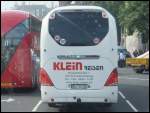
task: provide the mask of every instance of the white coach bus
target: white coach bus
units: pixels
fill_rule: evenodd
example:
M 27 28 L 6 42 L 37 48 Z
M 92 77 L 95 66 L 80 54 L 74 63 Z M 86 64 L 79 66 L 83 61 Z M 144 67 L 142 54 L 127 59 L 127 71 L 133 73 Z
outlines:
M 59 7 L 49 12 L 42 22 L 41 37 L 40 48 L 41 53 L 40 72 L 41 94 L 42 101 L 46 102 L 50 105 L 61 103 L 111 103 L 117 103 L 118 99 L 118 80 L 117 63 L 118 59 L 117 52 L 117 34 L 116 23 L 114 17 L 106 10 L 100 7 L 96 6 L 67 6 L 63 7 Z

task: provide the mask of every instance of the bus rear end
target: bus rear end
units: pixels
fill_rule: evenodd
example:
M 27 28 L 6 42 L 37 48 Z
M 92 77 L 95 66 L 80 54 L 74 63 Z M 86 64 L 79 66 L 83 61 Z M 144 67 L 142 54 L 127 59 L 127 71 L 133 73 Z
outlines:
M 74 103 L 78 102 L 87 103 L 117 103 L 118 97 L 118 83 L 117 62 L 117 39 L 116 26 L 114 18 L 104 9 L 99 7 L 91 6 L 69 6 L 55 9 L 48 14 L 43 20 L 42 24 L 41 37 L 41 60 L 40 67 L 41 65 L 40 73 L 41 91 L 42 101 L 50 103 Z

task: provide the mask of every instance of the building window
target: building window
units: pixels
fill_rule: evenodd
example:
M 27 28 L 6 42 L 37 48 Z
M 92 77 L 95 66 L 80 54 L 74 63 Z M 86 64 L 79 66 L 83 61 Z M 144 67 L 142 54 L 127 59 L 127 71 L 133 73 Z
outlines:
M 39 9 L 36 9 L 36 15 L 39 16 L 40 16 L 40 12 Z
M 45 13 L 45 9 L 42 9 L 42 15 L 43 17 Z

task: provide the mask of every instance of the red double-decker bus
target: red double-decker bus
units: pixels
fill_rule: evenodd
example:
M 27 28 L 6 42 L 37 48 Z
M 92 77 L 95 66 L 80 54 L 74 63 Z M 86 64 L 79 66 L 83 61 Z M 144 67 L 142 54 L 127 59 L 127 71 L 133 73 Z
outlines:
M 37 85 L 38 77 L 36 73 L 36 71 L 33 56 L 37 55 L 38 57 L 39 51 L 40 31 L 41 25 L 41 21 L 36 17 L 27 12 L 15 10 L 10 10 L 6 11 L 1 11 L 1 88 L 33 88 Z

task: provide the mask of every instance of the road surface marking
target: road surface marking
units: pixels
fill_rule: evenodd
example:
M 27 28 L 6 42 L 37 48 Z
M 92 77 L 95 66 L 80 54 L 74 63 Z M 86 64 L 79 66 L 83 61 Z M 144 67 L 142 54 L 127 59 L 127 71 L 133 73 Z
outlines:
M 126 101 L 129 105 L 134 111 L 134 112 L 138 112 L 138 110 L 133 106 L 129 100 L 126 100 Z
M 7 98 L 9 99 L 1 100 L 1 102 L 5 102 L 9 103 L 15 101 L 15 99 L 11 98 Z
M 134 112 L 138 112 L 138 111 L 129 100 L 127 100 L 123 93 L 119 91 L 120 96 L 121 96 L 132 109 Z
M 35 112 L 42 103 L 41 99 L 33 109 L 32 112 Z
M 122 93 L 122 92 L 119 91 L 119 93 L 124 100 L 125 98 L 125 97 Z
M 136 80 L 150 80 L 148 79 L 144 79 L 136 78 L 124 77 L 119 77 L 117 78 L 123 79 Z

